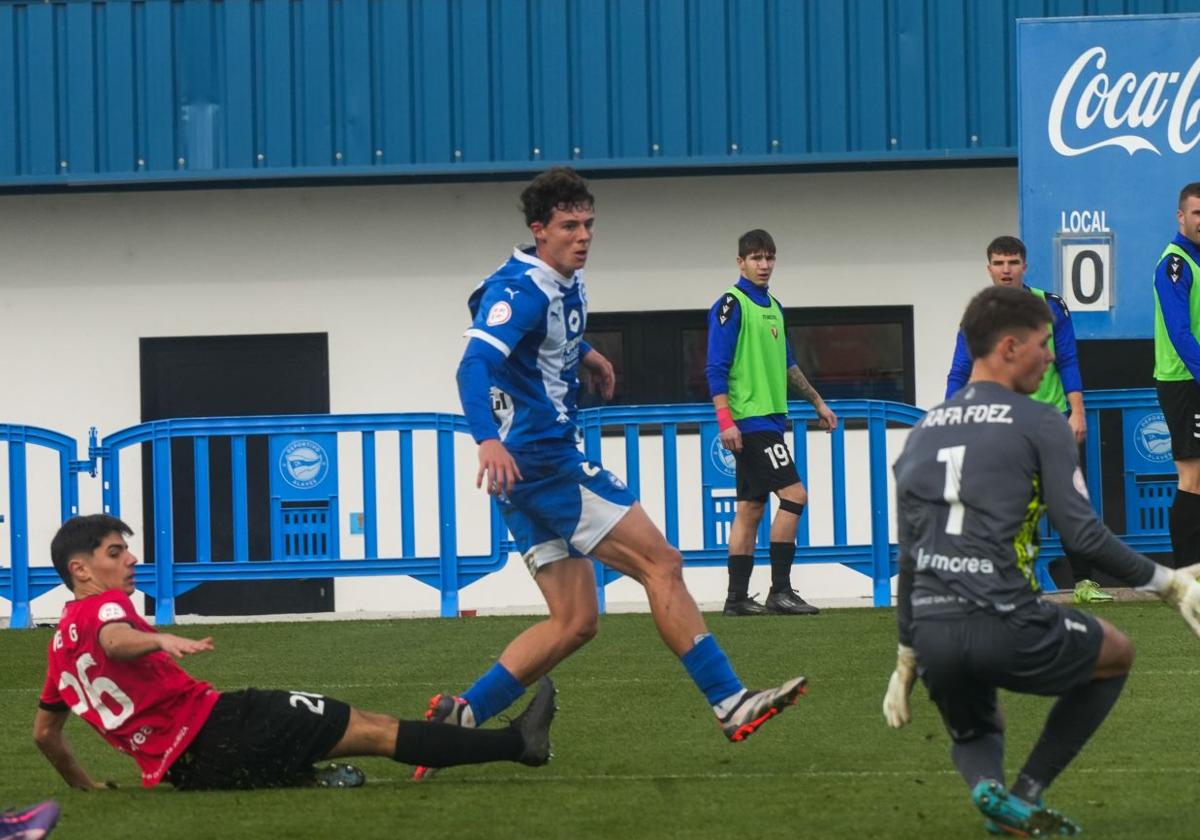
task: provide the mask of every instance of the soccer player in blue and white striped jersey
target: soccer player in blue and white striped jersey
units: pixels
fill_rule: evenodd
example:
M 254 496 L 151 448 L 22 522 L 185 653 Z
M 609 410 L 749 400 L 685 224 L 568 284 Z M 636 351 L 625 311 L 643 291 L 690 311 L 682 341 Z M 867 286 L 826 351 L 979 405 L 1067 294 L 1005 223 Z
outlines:
M 506 647 L 498 662 L 461 696 L 437 695 L 430 701 L 428 719 L 473 727 L 504 710 L 531 684 L 595 635 L 599 610 L 591 556 L 643 584 L 660 634 L 710 703 L 727 738 L 739 742 L 798 698 L 807 684 L 802 676 L 767 691 L 747 691 L 711 634 L 684 583 L 680 552 L 670 545 L 622 481 L 578 450 L 580 434 L 575 422 L 579 366 L 598 376 L 605 397 L 611 397 L 614 379 L 611 363 L 584 342 L 588 304 L 582 273 L 592 241 L 595 202 L 586 182 L 570 168 L 557 167 L 540 174 L 521 195 L 521 205 L 535 244 L 514 250 L 513 256 L 472 293 L 469 304 L 473 321 L 457 378 L 464 411 L 480 452 L 477 482 L 497 497 L 505 520 L 549 608 L 549 617 L 524 631 Z

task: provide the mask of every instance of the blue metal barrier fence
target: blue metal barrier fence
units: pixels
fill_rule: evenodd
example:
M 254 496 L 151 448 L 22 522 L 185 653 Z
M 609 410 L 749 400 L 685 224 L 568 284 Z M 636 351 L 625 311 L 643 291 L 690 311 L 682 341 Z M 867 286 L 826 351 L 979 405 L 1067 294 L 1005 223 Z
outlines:
M 79 512 L 78 471 L 89 470 L 94 475 L 93 462 L 76 460 L 77 446 L 75 440 L 56 432 L 33 426 L 0 424 L 0 442 L 7 442 L 8 488 L 9 566 L 0 566 L 0 595 L 12 604 L 10 626 L 22 628 L 33 626 L 29 602 L 62 583 L 53 567 L 31 567 L 29 561 L 27 446 L 32 445 L 46 448 L 57 454 L 59 496 L 58 503 L 62 521 Z
M 108 435 L 98 447 L 93 434 L 87 461 L 75 460 L 76 442 L 54 431 L 0 424 L 0 441 L 8 441 L 10 566 L 0 566 L 0 595 L 13 603 L 11 627 L 31 626 L 30 601 L 59 584 L 52 567 L 29 565 L 25 444 L 32 443 L 57 451 L 62 519 L 78 512 L 78 472 L 101 469 L 104 510 L 121 516 L 121 462 L 129 447 L 143 446 L 149 461 L 152 522 L 143 523 L 156 561 L 138 568 L 138 587 L 155 598 L 158 623 L 174 622 L 175 598 L 205 581 L 389 575 L 408 575 L 438 590 L 441 616 L 457 615 L 460 589 L 505 565 L 514 546 L 494 504 L 490 506 L 488 548 L 484 554 L 460 556 L 456 487 L 475 478 L 474 460 L 456 472 L 455 438 L 468 430 L 460 415 L 424 414 L 319 415 L 181 419 L 148 422 Z M 812 546 L 807 510 L 798 530 L 797 563 L 840 563 L 870 578 L 873 604 L 889 606 L 896 547 L 889 538 L 888 470 L 898 452 L 888 452 L 886 429 L 913 426 L 924 414 L 913 406 L 873 400 L 832 402 L 843 424 L 830 435 L 829 502 L 832 508 L 832 541 Z M 603 437 L 622 436 L 625 450 L 624 477 L 639 497 L 644 473 L 642 436 L 662 437 L 663 530 L 671 544 L 680 545 L 680 436 L 698 434 L 701 446 L 703 547 L 682 549 L 685 565 L 724 566 L 733 505 L 721 467 L 711 406 L 697 405 L 615 406 L 582 410 L 579 417 L 587 456 L 600 462 Z M 363 558 L 343 558 L 339 544 L 338 432 L 360 436 Z M 1093 502 L 1102 514 L 1099 412 L 1119 408 L 1130 422 L 1158 410 L 1153 390 L 1138 390 L 1086 393 L 1089 435 L 1086 450 L 1087 481 Z M 426 488 L 414 481 L 413 432 L 432 432 L 436 441 L 437 552 L 417 554 L 414 498 Z M 394 433 L 398 438 L 400 553 L 380 557 L 376 436 Z M 271 550 L 268 557 L 250 557 L 247 441 L 263 437 L 269 442 Z M 869 542 L 850 543 L 847 524 L 846 423 L 864 429 L 868 470 Z M 233 555 L 225 562 L 213 558 L 210 486 L 213 441 L 227 439 L 231 479 Z M 190 447 L 195 509 L 195 544 L 182 551 L 188 562 L 178 562 L 172 492 L 172 443 Z M 1156 508 L 1139 513 L 1127 498 L 1126 521 L 1142 516 L 1122 537 L 1145 553 L 1171 550 L 1160 510 L 1167 493 L 1155 485 L 1145 495 Z M 799 475 L 809 484 L 808 428 L 817 418 L 808 403 L 789 403 L 793 449 Z M 1052 588 L 1044 565 L 1064 552 L 1053 532 L 1044 539 L 1039 574 L 1044 586 Z M 601 605 L 605 586 L 620 575 L 597 565 Z M 1138 488 L 1145 476 L 1135 475 L 1127 460 L 1126 487 Z M 1138 428 L 1158 429 L 1143 417 Z M 768 560 L 764 547 L 755 560 Z M 1149 434 L 1150 447 L 1162 445 Z

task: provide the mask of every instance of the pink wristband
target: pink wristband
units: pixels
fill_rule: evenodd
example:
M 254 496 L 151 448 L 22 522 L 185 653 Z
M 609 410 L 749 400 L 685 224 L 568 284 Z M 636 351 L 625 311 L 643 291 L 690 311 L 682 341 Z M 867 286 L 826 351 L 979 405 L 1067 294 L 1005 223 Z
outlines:
M 716 416 L 720 432 L 722 432 L 735 425 L 729 407 L 716 408 Z

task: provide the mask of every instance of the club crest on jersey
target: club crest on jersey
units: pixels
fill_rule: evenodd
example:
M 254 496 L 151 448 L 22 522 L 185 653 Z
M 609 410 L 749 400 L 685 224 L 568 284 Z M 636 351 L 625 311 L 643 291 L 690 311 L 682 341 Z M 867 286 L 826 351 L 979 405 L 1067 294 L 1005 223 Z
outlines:
M 126 616 L 125 610 L 117 603 L 110 602 L 103 605 L 98 612 L 99 619 L 103 622 L 118 620 Z
M 512 309 L 510 303 L 503 301 L 496 302 L 489 310 L 486 321 L 487 326 L 497 326 L 508 322 L 512 316 Z
M 574 332 L 578 332 L 581 324 L 581 317 L 579 311 L 574 309 L 569 312 L 567 322 L 569 331 Z
M 771 326 L 770 329 L 773 339 L 778 339 L 778 330 L 775 326 Z

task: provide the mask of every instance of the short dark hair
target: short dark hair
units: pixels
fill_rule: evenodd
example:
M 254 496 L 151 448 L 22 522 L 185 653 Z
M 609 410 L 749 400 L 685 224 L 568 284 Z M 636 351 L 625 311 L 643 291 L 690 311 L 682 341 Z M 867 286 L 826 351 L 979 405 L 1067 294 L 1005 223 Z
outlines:
M 755 253 L 765 253 L 771 255 L 777 254 L 776 244 L 772 237 L 767 231 L 760 229 L 753 229 L 743 234 L 738 241 L 738 257 L 743 258 Z
M 537 176 L 520 195 L 520 204 L 527 226 L 537 222 L 548 224 L 555 210 L 568 211 L 594 207 L 595 202 L 586 182 L 573 168 L 563 166 L 549 168 Z
M 1012 236 L 1004 235 L 996 238 L 987 246 L 986 255 L 989 262 L 994 255 L 1010 255 L 1014 254 L 1019 255 L 1023 263 L 1026 259 L 1026 246 L 1019 238 Z
M 132 536 L 134 531 L 121 519 L 105 514 L 74 516 L 63 524 L 52 539 L 50 548 L 53 565 L 65 585 L 73 591 L 74 585 L 68 567 L 70 559 L 80 554 L 90 554 L 101 545 L 105 537 L 117 532 L 125 536 Z
M 977 359 L 987 356 L 995 347 L 1002 337 L 1019 331 L 1034 330 L 1052 322 L 1053 316 L 1048 306 L 1043 299 L 1023 289 L 1013 287 L 991 286 L 978 293 L 968 304 L 960 325 L 971 357 Z
M 1188 198 L 1200 198 L 1200 182 L 1193 182 L 1184 186 L 1180 191 L 1178 205 L 1179 209 L 1182 209 Z

